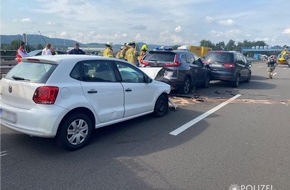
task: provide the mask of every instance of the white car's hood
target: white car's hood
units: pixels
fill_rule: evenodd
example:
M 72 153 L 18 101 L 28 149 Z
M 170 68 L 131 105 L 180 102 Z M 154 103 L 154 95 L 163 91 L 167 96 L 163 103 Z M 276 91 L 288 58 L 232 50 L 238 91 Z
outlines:
M 140 71 L 141 70 L 150 77 L 150 78 L 155 79 L 159 71 L 163 69 L 163 67 L 139 67 Z

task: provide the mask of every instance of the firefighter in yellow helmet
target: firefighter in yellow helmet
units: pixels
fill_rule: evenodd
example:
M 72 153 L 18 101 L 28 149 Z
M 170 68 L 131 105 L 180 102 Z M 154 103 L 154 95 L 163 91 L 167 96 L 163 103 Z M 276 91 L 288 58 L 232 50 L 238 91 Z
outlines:
M 125 57 L 125 55 L 127 51 L 129 48 L 128 43 L 124 43 L 123 48 L 120 53 L 120 59 L 122 59 L 126 60 Z
M 124 48 L 124 46 L 121 46 L 119 51 L 117 52 L 116 57 L 116 58 L 121 59 L 122 59 L 122 51 Z
M 106 48 L 103 53 L 103 56 L 106 57 L 111 57 L 112 59 L 113 55 L 113 48 L 112 50 L 113 43 L 112 42 L 108 42 L 107 44 L 106 42 Z
M 143 45 L 142 46 L 140 50 L 140 53 L 137 59 L 138 59 L 139 65 L 139 67 L 141 63 L 141 59 L 146 55 L 148 50 L 148 46 L 145 44 Z
M 128 44 L 129 48 L 126 52 L 125 55 L 125 60 L 126 60 L 134 65 L 138 66 L 138 62 L 137 57 L 139 54 L 137 50 L 136 52 L 136 47 L 135 49 L 136 45 L 135 42 L 131 42 L 129 43 Z

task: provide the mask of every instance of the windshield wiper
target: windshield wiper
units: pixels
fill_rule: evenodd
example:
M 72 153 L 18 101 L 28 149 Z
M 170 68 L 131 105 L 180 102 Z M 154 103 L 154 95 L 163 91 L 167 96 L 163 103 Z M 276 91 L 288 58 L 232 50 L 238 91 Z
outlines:
M 28 79 L 24 79 L 26 78 L 15 76 L 13 76 L 11 77 L 15 80 L 20 80 L 31 81 Z

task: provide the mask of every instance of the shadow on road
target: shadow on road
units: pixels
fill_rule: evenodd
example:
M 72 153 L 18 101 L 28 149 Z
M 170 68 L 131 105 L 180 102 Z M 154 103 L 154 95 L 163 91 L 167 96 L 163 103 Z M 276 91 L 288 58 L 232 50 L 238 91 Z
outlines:
M 81 149 L 73 152 L 65 151 L 57 146 L 57 143 L 52 139 L 38 138 L 16 133 L 7 133 L 1 134 L 2 144 L 2 148 L 9 152 L 21 155 L 21 157 L 14 157 L 6 156 L 11 160 L 2 161 L 2 187 L 6 189 L 18 189 L 23 186 L 26 189 L 45 189 L 45 185 L 49 184 L 49 189 L 153 189 L 154 185 L 147 181 L 145 182 L 141 175 L 151 176 L 161 184 L 165 184 L 164 188 L 157 189 L 178 189 L 175 185 L 169 181 L 158 171 L 141 159 L 144 156 L 159 152 L 179 146 L 185 143 L 199 135 L 209 127 L 206 121 L 202 121 L 202 125 L 197 125 L 189 129 L 185 132 L 177 136 L 168 135 L 169 133 L 185 123 L 202 114 L 203 113 L 180 108 L 176 111 L 171 111 L 165 116 L 161 118 L 155 118 L 149 115 L 95 130 L 90 143 Z M 8 182 L 21 178 L 20 182 L 12 184 Z M 12 164 L 16 169 L 11 170 L 8 166 Z M 155 157 L 159 161 L 163 159 L 162 157 Z M 31 187 L 31 181 L 34 181 Z

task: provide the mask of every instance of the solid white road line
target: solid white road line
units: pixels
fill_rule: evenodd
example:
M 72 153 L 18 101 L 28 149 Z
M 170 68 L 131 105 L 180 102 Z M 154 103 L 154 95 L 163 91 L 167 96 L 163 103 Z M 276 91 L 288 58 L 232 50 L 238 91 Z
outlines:
M 241 96 L 241 94 L 237 94 L 237 95 L 229 99 L 215 107 L 208 111 L 197 117 L 185 124 L 180 127 L 169 133 L 171 135 L 176 136 L 192 126 L 208 116 L 220 109 L 234 100 Z

